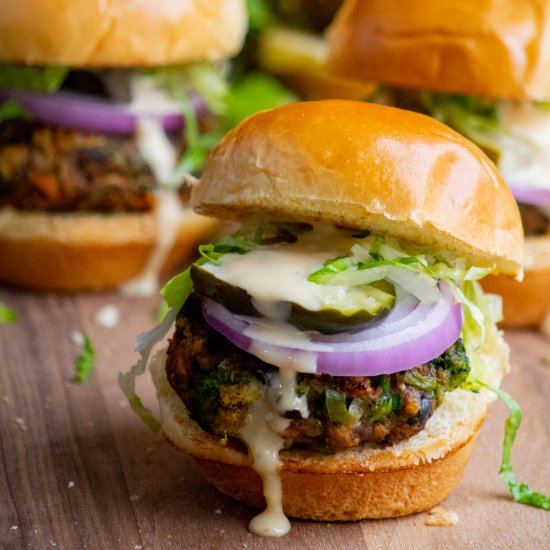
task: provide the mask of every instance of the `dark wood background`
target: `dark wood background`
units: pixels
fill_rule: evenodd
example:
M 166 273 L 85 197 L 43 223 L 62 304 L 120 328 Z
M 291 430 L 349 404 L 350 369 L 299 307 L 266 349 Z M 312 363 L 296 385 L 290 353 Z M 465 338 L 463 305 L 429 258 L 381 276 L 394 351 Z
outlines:
M 451 527 L 425 527 L 426 514 L 391 520 L 331 524 L 292 520 L 292 532 L 283 539 L 262 539 L 249 534 L 246 527 L 254 511 L 216 492 L 204 483 L 191 460 L 171 448 L 160 435 L 149 432 L 130 410 L 116 382 L 118 372 L 127 370 L 134 361 L 133 342 L 137 333 L 151 327 L 158 304 L 156 299 L 127 298 L 111 294 L 76 296 L 41 295 L 0 290 L 0 300 L 17 311 L 18 321 L 13 325 L 0 325 L 0 546 L 7 549 L 34 548 L 76 549 L 255 548 L 345 549 L 366 548 L 550 548 L 550 513 L 512 502 L 498 476 L 505 409 L 500 402 L 492 407 L 463 482 L 442 506 L 459 514 L 459 523 Z M 524 330 L 506 334 L 512 350 L 512 371 L 503 385 L 521 404 L 525 418 L 513 456 L 518 476 L 541 491 L 550 492 L 550 344 L 545 337 Z M 89 334 L 97 350 L 96 369 L 85 384 L 74 382 L 74 361 L 80 350 L 70 337 L 75 330 Z M 114 328 L 103 328 L 95 322 L 95 312 L 106 303 L 119 307 L 122 321 Z M 150 380 L 146 377 L 139 386 L 149 405 L 155 406 Z

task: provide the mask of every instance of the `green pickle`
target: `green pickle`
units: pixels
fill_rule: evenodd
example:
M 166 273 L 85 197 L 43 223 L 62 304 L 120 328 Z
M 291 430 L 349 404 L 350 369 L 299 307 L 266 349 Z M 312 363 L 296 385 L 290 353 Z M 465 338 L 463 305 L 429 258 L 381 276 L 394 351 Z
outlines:
M 395 292 L 393 286 L 386 281 L 377 281 L 355 291 L 358 295 L 376 298 L 367 304 L 351 309 L 341 309 L 334 306 L 323 306 L 317 311 L 309 310 L 296 303 L 290 302 L 288 322 L 302 330 L 308 330 L 317 331 L 324 334 L 332 334 L 340 332 L 354 332 L 364 329 L 371 323 L 387 315 L 393 306 L 395 299 Z M 254 306 L 252 298 L 245 289 L 230 284 L 218 278 L 208 271 L 194 264 L 191 268 L 191 275 L 195 291 L 202 296 L 208 297 L 225 307 L 234 314 L 255 317 L 261 316 Z
M 257 316 L 259 315 L 252 303 L 252 297 L 243 289 L 232 285 L 216 277 L 208 271 L 195 264 L 191 266 L 190 273 L 194 289 L 199 295 L 208 297 L 222 305 L 235 314 L 249 316 Z

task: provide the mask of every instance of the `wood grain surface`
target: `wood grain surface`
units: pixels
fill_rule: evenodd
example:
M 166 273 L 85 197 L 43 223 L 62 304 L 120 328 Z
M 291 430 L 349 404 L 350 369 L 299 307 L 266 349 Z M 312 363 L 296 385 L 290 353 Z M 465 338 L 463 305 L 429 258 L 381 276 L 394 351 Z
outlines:
M 7 549 L 34 548 L 79 549 L 183 549 L 284 548 L 315 549 L 404 548 L 550 548 L 550 513 L 512 502 L 498 476 L 505 409 L 501 403 L 493 405 L 462 484 L 441 506 L 460 515 L 458 524 L 451 527 L 426 527 L 426 513 L 399 519 L 336 524 L 292 521 L 292 532 L 283 539 L 262 539 L 249 534 L 246 527 L 254 511 L 216 492 L 204 483 L 192 461 L 171 448 L 160 435 L 149 432 L 128 407 L 116 383 L 117 374 L 134 363 L 133 341 L 137 333 L 151 327 L 158 304 L 156 299 L 132 299 L 109 294 L 68 297 L 0 291 L 0 300 L 18 311 L 17 324 L 0 326 L 0 547 Z M 543 336 L 525 331 L 506 334 L 512 350 L 512 371 L 503 385 L 521 404 L 525 416 L 513 457 L 519 478 L 542 491 L 550 492 L 550 343 Z M 87 383 L 74 382 L 74 361 L 80 350 L 70 337 L 74 330 L 89 334 L 97 351 L 96 368 Z M 120 324 L 110 329 L 99 326 L 94 318 L 98 309 L 106 304 L 115 304 L 121 312 Z M 150 380 L 144 377 L 139 389 L 149 405 L 155 406 Z

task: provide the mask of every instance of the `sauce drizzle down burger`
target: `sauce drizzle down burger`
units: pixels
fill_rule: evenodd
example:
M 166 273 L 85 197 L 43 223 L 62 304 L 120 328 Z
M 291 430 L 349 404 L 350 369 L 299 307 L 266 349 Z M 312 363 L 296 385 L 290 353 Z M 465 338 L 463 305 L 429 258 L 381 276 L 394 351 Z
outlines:
M 210 155 L 199 183 L 192 189 L 192 202 L 199 212 L 243 223 L 238 233 L 200 247 L 201 259 L 165 287 L 162 293 L 171 308 L 163 324 L 137 341 L 143 360 L 118 380 L 132 402 L 142 407 L 134 392 L 134 377 L 143 371 L 151 350 L 176 323 L 168 348 L 152 358 L 151 368 L 161 406 L 162 430 L 173 444 L 198 460 L 209 480 L 224 493 L 266 510 L 251 522 L 252 532 L 272 536 L 284 535 L 290 527 L 285 515 L 323 520 L 395 517 L 428 509 L 446 497 L 460 479 L 492 395 L 484 389 L 473 393 L 466 386 L 474 378 L 497 387 L 508 366 L 508 350 L 496 325 L 499 300 L 484 294 L 476 280 L 492 272 L 518 276 L 523 242 L 520 217 L 512 195 L 494 167 L 477 147 L 439 122 L 420 114 L 360 102 L 332 100 L 290 105 L 252 116 L 228 134 Z M 151 423 L 148 411 L 139 412 Z

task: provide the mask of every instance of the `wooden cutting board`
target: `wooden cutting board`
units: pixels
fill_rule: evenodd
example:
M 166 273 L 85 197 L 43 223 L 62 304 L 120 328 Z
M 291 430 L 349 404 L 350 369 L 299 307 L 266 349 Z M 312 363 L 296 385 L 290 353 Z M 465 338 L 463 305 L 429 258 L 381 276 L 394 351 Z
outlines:
M 79 549 L 163 549 L 294 548 L 305 549 L 406 548 L 550 548 L 550 513 L 512 502 L 498 476 L 505 408 L 500 402 L 492 406 L 462 484 L 441 506 L 458 514 L 459 523 L 451 527 L 426 527 L 426 513 L 399 519 L 334 524 L 292 520 L 292 532 L 283 539 L 262 539 L 248 533 L 247 525 L 254 511 L 221 495 L 204 483 L 192 461 L 175 450 L 159 435 L 149 432 L 130 410 L 116 382 L 118 372 L 127 370 L 136 358 L 132 344 L 137 333 L 151 327 L 158 304 L 156 299 L 125 298 L 112 294 L 67 297 L 0 291 L 0 299 L 18 312 L 17 324 L 0 326 L 0 547 L 10 549 L 34 548 Z M 550 341 L 541 335 L 525 331 L 507 333 L 512 352 L 512 371 L 503 385 L 522 405 L 524 416 L 513 459 L 519 478 L 550 494 Z M 79 351 L 71 336 L 75 330 L 89 334 L 97 351 L 96 369 L 84 385 L 74 382 L 74 361 Z M 96 313 L 105 304 L 114 304 L 122 314 L 119 325 L 106 329 L 96 323 Z M 155 404 L 151 383 L 145 376 L 139 389 L 150 406 Z

